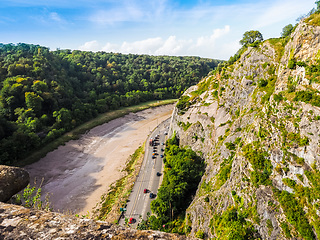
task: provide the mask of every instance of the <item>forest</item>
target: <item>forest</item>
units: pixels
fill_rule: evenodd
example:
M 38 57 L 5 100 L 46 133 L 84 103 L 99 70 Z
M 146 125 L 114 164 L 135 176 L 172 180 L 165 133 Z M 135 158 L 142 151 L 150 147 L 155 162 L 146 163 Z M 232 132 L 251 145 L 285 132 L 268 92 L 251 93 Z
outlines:
M 179 98 L 185 89 L 198 82 L 218 65 L 220 61 L 212 59 L 205 59 L 197 57 L 183 57 L 157 56 L 95 52 L 89 52 L 74 50 L 61 50 L 51 51 L 43 46 L 20 43 L 18 44 L 0 44 L 0 164 L 11 164 L 25 158 L 33 151 L 49 143 L 64 133 L 89 120 L 101 113 L 152 100 Z

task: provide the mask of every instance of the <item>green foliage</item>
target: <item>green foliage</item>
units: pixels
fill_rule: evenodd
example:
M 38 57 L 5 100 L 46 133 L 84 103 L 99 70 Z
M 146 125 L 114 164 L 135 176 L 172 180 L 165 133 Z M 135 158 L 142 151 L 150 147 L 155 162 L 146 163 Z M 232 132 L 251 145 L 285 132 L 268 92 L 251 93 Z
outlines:
M 278 198 L 278 200 L 286 216 L 286 217 L 290 224 L 294 226 L 303 239 L 315 239 L 315 236 L 309 223 L 306 217 L 306 215 L 299 203 L 294 197 L 294 195 L 286 191 L 281 191 L 275 190 L 275 194 Z
M 286 140 L 292 141 L 288 143 L 286 143 L 290 146 L 293 144 L 291 143 L 296 143 L 300 146 L 305 146 L 309 144 L 309 138 L 305 136 L 305 137 L 302 138 L 300 134 L 301 133 L 297 133 L 289 132 L 291 133 L 287 133 L 286 138 Z M 297 160 L 300 161 L 302 160 Z
M 295 68 L 297 64 L 295 59 L 289 59 L 287 67 L 290 69 L 294 69 Z
M 98 214 L 97 219 L 102 220 L 104 220 L 111 211 L 114 205 L 124 194 L 124 188 L 127 183 L 128 180 L 131 176 L 135 169 L 135 165 L 139 158 L 143 157 L 144 152 L 143 147 L 140 146 L 132 155 L 130 155 L 129 161 L 128 161 L 124 170 L 126 173 L 126 175 L 119 179 L 114 183 L 111 185 L 109 190 L 107 194 L 103 195 L 101 198 L 101 206 L 97 211 Z
M 309 16 L 307 17 L 309 18 L 305 19 L 305 22 L 311 25 L 318 26 L 320 26 L 320 20 L 319 5 L 319 1 L 316 1 L 317 7 L 317 11 Z
M 178 108 L 183 114 L 184 112 L 191 104 L 189 101 L 190 97 L 186 95 L 185 95 L 181 97 L 176 105 L 177 109 Z
M 286 222 L 282 222 L 281 221 L 280 226 L 282 229 L 286 238 L 291 239 L 292 235 L 291 237 L 290 229 L 287 223 Z
M 217 238 L 223 240 L 235 240 L 233 239 L 242 240 L 256 239 L 254 237 L 255 230 L 251 222 L 245 220 L 246 215 L 234 207 L 230 207 L 220 215 L 215 215 L 213 219 L 214 232 Z
M 268 82 L 267 80 L 263 79 L 259 79 L 258 83 L 258 87 L 262 88 L 263 87 L 267 86 Z
M 231 150 L 235 150 L 236 147 L 234 143 L 228 142 L 226 142 L 225 145 L 227 149 Z
M 240 44 L 244 46 L 246 46 L 250 44 L 252 44 L 257 41 L 263 41 L 263 37 L 261 33 L 258 31 L 250 30 L 252 31 L 248 31 L 243 34 L 243 38 L 240 40 Z
M 268 231 L 269 236 L 271 234 L 273 230 L 273 226 L 271 220 L 269 219 L 267 219 L 266 223 L 268 230 Z
M 172 228 L 167 231 L 179 230 L 178 223 L 184 222 L 178 217 L 184 215 L 184 212 L 189 205 L 196 190 L 203 174 L 204 173 L 205 165 L 202 159 L 196 155 L 196 153 L 190 149 L 182 148 L 179 147 L 179 140 L 175 135 L 166 142 L 165 155 L 165 164 L 164 177 L 156 199 L 151 202 L 151 211 L 158 216 L 153 218 L 154 225 L 150 225 L 152 229 L 160 229 L 163 224 L 170 226 Z
M 216 190 L 220 189 L 223 184 L 229 179 L 232 167 L 233 160 L 234 156 L 234 152 L 233 151 L 229 157 L 230 158 L 225 158 L 221 164 L 220 165 L 219 173 L 217 175 L 217 180 L 215 184 L 215 190 Z
M 45 202 L 42 202 L 41 199 L 41 191 L 42 191 L 41 187 L 35 188 L 37 187 L 32 187 L 32 189 L 29 183 L 26 188 L 23 191 L 22 195 L 20 194 L 15 195 L 17 203 L 21 204 L 28 208 L 32 208 L 42 210 L 50 210 L 49 205 L 50 205 L 48 199 L 46 198 Z
M 278 61 L 279 62 L 281 58 L 282 57 L 284 52 L 285 46 L 286 45 L 289 38 L 288 37 L 286 38 L 274 38 L 268 39 L 269 43 L 272 44 L 276 52 L 276 61 Z
M 287 178 L 283 178 L 282 180 L 284 184 L 291 188 L 294 188 L 296 186 L 296 182 L 294 180 Z
M 36 45 L 22 44 L 15 45 L 11 44 L 0 44 L 0 120 L 1 124 L 0 131 L 0 163 L 8 164 L 23 159 L 38 147 L 42 147 L 64 133 L 95 117 L 99 114 L 149 101 L 180 97 L 182 92 L 199 81 L 219 63 L 219 61 L 194 57 L 179 57 L 120 54 L 101 52 L 88 52 L 65 50 L 51 51 L 47 48 Z M 17 135 L 23 135 L 24 143 L 17 141 Z
M 196 233 L 195 236 L 200 239 L 204 239 L 205 237 L 205 235 L 203 231 L 199 229 Z
M 266 152 L 262 150 L 260 146 L 259 145 L 254 147 L 253 144 L 248 144 L 243 147 L 242 150 L 246 159 L 251 163 L 254 170 L 254 171 L 251 172 L 251 180 L 255 186 L 262 185 L 266 185 L 271 183 L 268 180 L 272 172 L 272 166 L 271 161 L 266 157 L 268 156 Z
M 259 88 L 261 91 L 265 91 L 266 93 L 262 98 L 261 102 L 264 103 L 269 100 L 270 96 L 273 94 L 275 87 L 276 77 L 274 76 L 270 76 L 268 80 L 262 80 L 264 79 L 259 80 L 258 86 L 259 85 L 260 85 Z
M 278 93 L 280 94 L 274 94 L 273 99 L 274 97 L 274 101 L 276 101 L 278 103 L 283 100 L 283 96 L 282 93 Z
M 284 37 L 290 36 L 294 29 L 294 26 L 291 24 L 286 25 L 284 28 L 283 28 L 281 33 L 281 37 L 286 38 Z
M 186 123 L 182 122 L 178 122 L 178 125 L 183 128 L 184 132 L 185 131 L 193 124 L 189 122 Z
M 314 91 L 308 90 L 310 91 L 307 90 L 303 91 L 299 91 L 295 93 L 294 101 L 301 101 L 307 103 L 309 103 L 314 106 L 320 107 L 320 96 Z

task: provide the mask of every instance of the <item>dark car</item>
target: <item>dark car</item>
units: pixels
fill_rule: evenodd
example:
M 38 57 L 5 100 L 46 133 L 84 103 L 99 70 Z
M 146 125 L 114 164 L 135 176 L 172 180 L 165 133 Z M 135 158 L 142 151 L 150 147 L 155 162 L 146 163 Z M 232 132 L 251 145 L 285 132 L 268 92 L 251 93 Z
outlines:
M 151 192 L 149 196 L 151 199 L 155 197 L 155 196 L 156 195 Z
M 161 173 L 159 172 L 156 173 L 157 176 L 161 176 Z
M 160 157 L 163 158 L 164 157 L 161 153 Z

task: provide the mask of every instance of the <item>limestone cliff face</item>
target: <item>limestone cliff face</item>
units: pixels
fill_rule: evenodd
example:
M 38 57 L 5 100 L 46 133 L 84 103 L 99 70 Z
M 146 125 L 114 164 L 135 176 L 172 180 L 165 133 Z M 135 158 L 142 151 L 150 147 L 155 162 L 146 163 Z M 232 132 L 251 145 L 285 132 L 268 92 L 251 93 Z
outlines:
M 236 211 L 238 218 L 229 220 L 242 224 L 243 228 L 252 228 L 250 238 L 273 239 L 313 239 L 320 238 L 320 195 L 319 190 L 320 144 L 320 101 L 318 102 L 320 87 L 320 66 L 320 61 L 320 27 L 301 21 L 288 39 L 271 39 L 263 42 L 257 47 L 248 47 L 237 61 L 208 76 L 197 85 L 188 89 L 180 100 L 173 114 L 170 133 L 176 132 L 182 145 L 187 145 L 203 156 L 207 164 L 206 170 L 193 201 L 186 213 L 187 224 L 192 227 L 191 236 L 201 229 L 207 238 L 219 237 L 223 239 L 230 239 L 222 235 L 230 230 L 223 226 L 224 212 Z

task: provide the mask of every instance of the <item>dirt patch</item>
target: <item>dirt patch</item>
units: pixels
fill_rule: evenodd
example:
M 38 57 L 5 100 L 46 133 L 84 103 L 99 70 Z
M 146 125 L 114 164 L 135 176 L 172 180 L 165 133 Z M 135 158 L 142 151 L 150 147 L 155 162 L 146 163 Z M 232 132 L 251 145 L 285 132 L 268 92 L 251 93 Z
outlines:
M 94 128 L 77 140 L 72 140 L 50 153 L 39 161 L 24 168 L 29 172 L 31 181 L 35 178 L 39 183 L 43 179 L 42 189 L 43 197 L 48 194 L 53 210 L 67 213 L 85 215 L 89 213 L 96 205 L 100 200 L 101 195 L 107 192 L 111 183 L 122 177 L 121 171 L 124 167 L 129 156 L 140 146 L 145 142 L 148 135 L 160 122 L 170 117 L 173 109 L 173 105 L 167 105 L 130 114 Z

